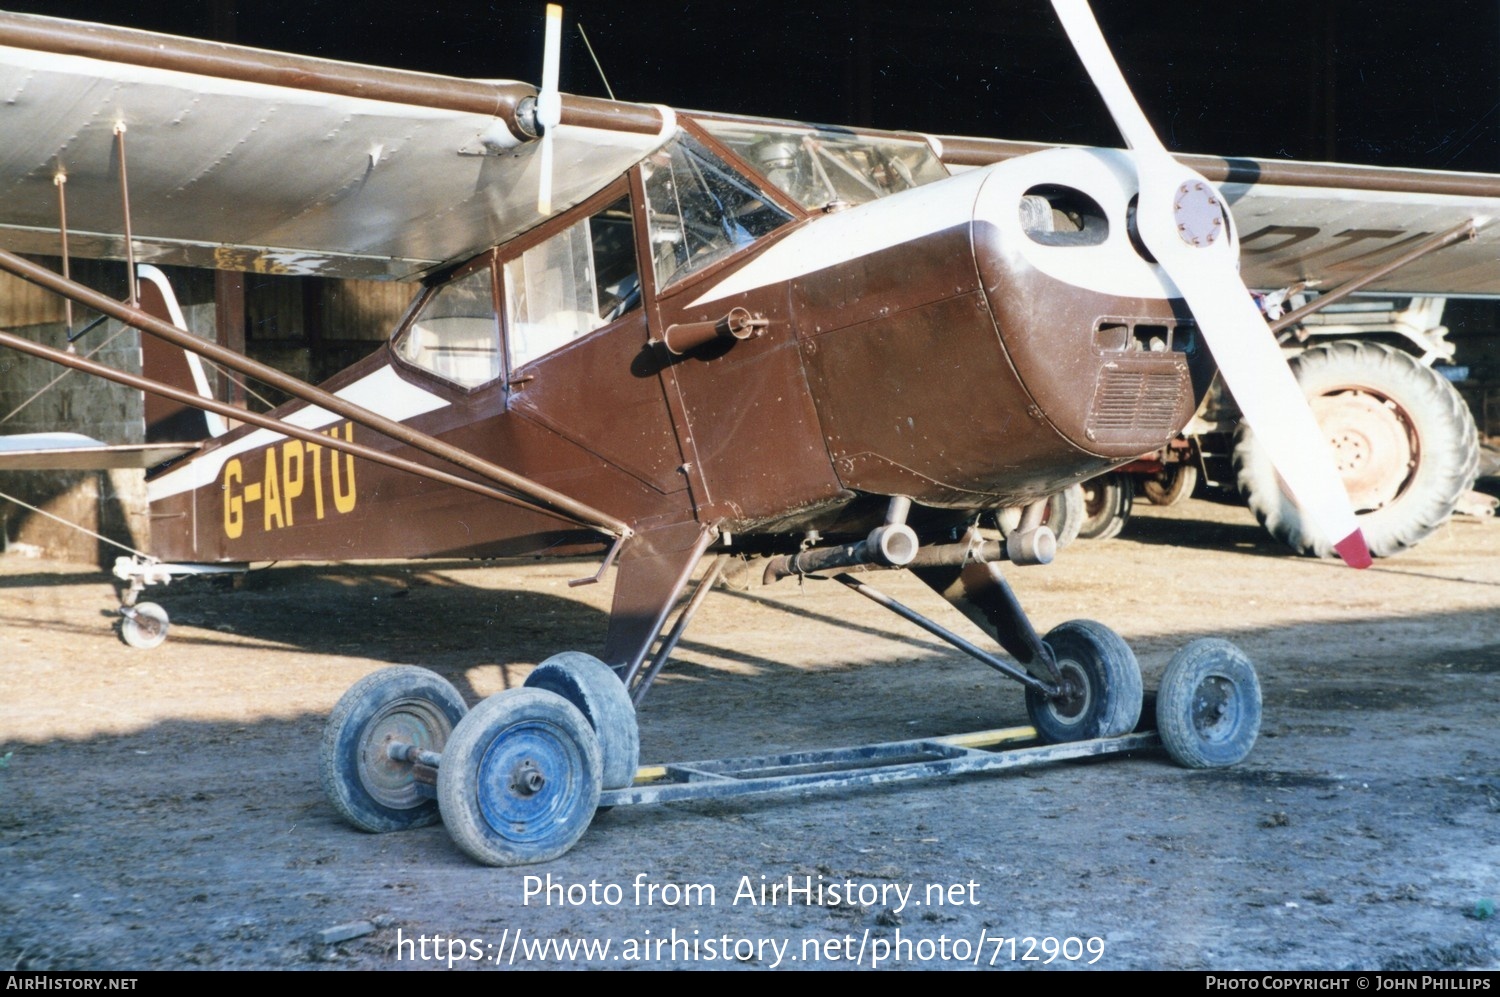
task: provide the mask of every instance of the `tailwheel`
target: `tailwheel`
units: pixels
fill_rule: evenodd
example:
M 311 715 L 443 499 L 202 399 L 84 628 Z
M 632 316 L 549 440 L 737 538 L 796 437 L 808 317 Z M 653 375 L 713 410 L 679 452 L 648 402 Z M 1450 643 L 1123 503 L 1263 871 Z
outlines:
M 447 744 L 438 774 L 438 799 L 444 821 L 457 846 L 476 861 L 496 867 L 547 861 L 568 851 L 586 831 L 600 799 L 602 766 L 599 739 L 583 714 L 563 696 L 540 687 L 505 690 L 484 700 L 460 721 Z
M 562 652 L 543 661 L 526 679 L 525 686 L 554 692 L 575 706 L 589 723 L 598 739 L 603 765 L 601 779 L 603 789 L 617 789 L 631 786 L 639 761 L 639 732 L 634 704 L 623 683 L 611 668 L 594 656 L 580 652 Z
M 410 762 L 392 757 L 392 745 L 409 745 L 420 751 L 441 752 L 468 707 L 452 684 L 428 669 L 413 666 L 395 666 L 368 675 L 344 693 L 326 723 L 319 756 L 320 780 L 326 796 L 337 812 L 357 828 L 371 832 L 386 832 L 428 825 L 439 820 L 439 810 L 431 788 L 418 777 L 418 769 Z
M 1232 642 L 1208 637 L 1188 644 L 1174 656 L 1164 673 L 1156 699 L 1157 724 L 1163 744 L 1174 761 L 1188 768 L 1215 768 L 1234 765 L 1247 755 L 1257 739 L 1261 718 L 1261 693 L 1254 665 Z
M 167 639 L 169 628 L 169 618 L 167 612 L 157 604 L 148 601 L 122 607 L 122 617 L 119 630 L 121 639 L 130 647 L 143 650 L 155 649 Z
M 1050 696 L 1029 687 L 1026 692 L 1026 711 L 1042 740 L 1054 743 L 1118 736 L 1131 732 L 1139 721 L 1143 698 L 1141 673 L 1134 654 L 1124 640 L 1106 626 L 1090 620 L 1072 620 L 1055 627 L 1043 639 L 1052 651 L 1062 681 L 1058 695 Z

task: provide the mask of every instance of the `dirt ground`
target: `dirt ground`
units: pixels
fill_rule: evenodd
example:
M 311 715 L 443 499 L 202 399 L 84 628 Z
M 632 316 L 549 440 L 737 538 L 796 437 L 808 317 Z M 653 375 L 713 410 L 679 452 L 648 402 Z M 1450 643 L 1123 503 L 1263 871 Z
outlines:
M 561 649 L 598 650 L 609 587 L 567 588 L 586 566 L 558 561 L 499 566 L 422 563 L 260 569 L 238 590 L 195 580 L 152 593 L 173 614 L 172 638 L 155 652 L 129 650 L 112 633 L 113 589 L 100 571 L 0 556 L 0 629 L 6 647 L 0 741 L 0 968 L 35 969 L 554 967 L 1029 967 L 1038 965 L 1119 969 L 1500 968 L 1500 919 L 1483 916 L 1500 889 L 1500 770 L 1494 725 L 1500 666 L 1500 524 L 1459 519 L 1417 549 L 1362 573 L 1282 554 L 1243 509 L 1192 501 L 1174 509 L 1141 508 L 1119 540 L 1077 543 L 1051 567 L 1010 569 L 1016 591 L 1041 630 L 1075 616 L 1103 620 L 1131 642 L 1151 689 L 1174 650 L 1197 635 L 1230 636 L 1258 663 L 1265 696 L 1263 735 L 1248 760 L 1225 771 L 1180 770 L 1160 752 L 938 782 L 765 799 L 618 808 L 599 817 L 571 853 L 542 866 L 489 870 L 466 860 L 440 826 L 376 837 L 346 827 L 320 793 L 316 759 L 322 723 L 346 687 L 389 663 L 425 664 L 452 680 L 470 701 L 522 682 L 530 666 Z M 640 715 L 644 763 L 901 739 L 1026 722 L 1020 689 L 834 583 L 714 592 Z M 969 625 L 913 578 L 879 577 L 889 593 L 959 629 Z M 349 925 L 356 938 L 329 942 L 324 931 Z

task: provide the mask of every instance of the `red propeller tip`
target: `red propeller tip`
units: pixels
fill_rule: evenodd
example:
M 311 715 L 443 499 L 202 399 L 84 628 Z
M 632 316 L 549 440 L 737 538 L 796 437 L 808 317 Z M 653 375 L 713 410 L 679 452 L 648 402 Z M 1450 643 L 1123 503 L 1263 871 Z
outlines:
M 1347 565 L 1356 569 L 1362 569 L 1370 567 L 1372 563 L 1372 558 L 1361 530 L 1356 530 L 1334 545 L 1337 552 Z

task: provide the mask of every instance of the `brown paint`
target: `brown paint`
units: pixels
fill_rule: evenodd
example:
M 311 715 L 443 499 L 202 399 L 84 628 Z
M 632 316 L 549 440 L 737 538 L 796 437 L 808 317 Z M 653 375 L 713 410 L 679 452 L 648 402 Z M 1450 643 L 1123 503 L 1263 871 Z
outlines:
M 1189 419 L 1198 398 L 1185 355 L 1101 350 L 1094 329 L 1104 321 L 1176 327 L 1171 304 L 1089 295 L 1034 272 L 986 232 L 964 225 L 795 279 L 693 307 L 703 285 L 746 263 L 810 217 L 661 294 L 644 264 L 645 304 L 615 322 L 472 391 L 398 363 L 400 375 L 450 400 L 450 407 L 410 420 L 411 428 L 575 498 L 611 508 L 636 531 L 707 527 L 746 535 L 769 530 L 770 548 L 797 543 L 791 529 L 852 529 L 879 506 L 856 496 L 902 494 L 930 507 L 960 509 L 1025 502 L 1157 446 Z M 374 466 L 357 465 L 359 499 L 344 513 L 308 514 L 313 456 L 299 470 L 307 482 L 291 500 L 280 480 L 283 514 L 262 513 L 261 529 L 230 540 L 202 526 L 223 519 L 224 488 L 203 489 L 191 513 L 199 525 L 197 557 L 251 560 L 293 557 L 478 556 L 601 548 L 597 540 L 537 515 Z M 764 322 L 762 336 L 705 343 L 677 358 L 650 344 L 669 326 L 713 321 L 738 308 Z M 471 265 L 493 268 L 611 202 L 627 188 L 618 185 Z M 296 460 L 273 449 L 242 458 L 245 482 L 284 479 Z M 389 360 L 381 353 L 339 376 L 328 387 L 346 384 Z M 670 559 L 646 574 L 677 580 L 681 567 Z M 626 545 L 621 567 L 654 560 Z M 368 433 L 377 449 L 405 450 L 393 441 Z M 1135 383 L 1165 385 L 1155 397 Z M 1155 413 L 1143 428 L 1138 412 Z
M 341 373 L 319 390 L 287 384 L 302 400 L 277 410 L 283 416 L 312 403 L 340 416 L 322 435 L 280 440 L 226 459 L 211 482 L 152 505 L 154 552 L 177 561 L 222 561 L 600 553 L 607 547 L 597 527 L 631 536 L 622 547 L 605 656 L 613 665 L 638 666 L 700 558 L 724 531 L 757 553 L 795 552 L 808 529 L 846 536 L 881 521 L 889 495 L 915 500 L 909 522 L 929 540 L 983 506 L 1023 504 L 1162 445 L 1189 419 L 1204 389 L 1205 352 L 1181 350 L 1190 328 L 1171 303 L 1090 294 L 1034 271 L 983 224 L 966 223 L 777 283 L 694 306 L 703 291 L 823 217 L 768 191 L 792 216 L 786 225 L 664 289 L 655 286 L 640 166 L 581 204 L 443 274 L 444 281 L 490 266 L 495 307 L 504 316 L 504 263 L 626 195 L 633 200 L 642 303 L 608 325 L 518 367 L 507 361 L 497 380 L 468 389 L 402 362 L 388 347 Z M 0 43 L 342 95 L 494 115 L 520 136 L 516 110 L 533 89 L 387 71 L 197 42 L 162 44 L 159 35 L 0 14 Z M 399 424 L 329 394 L 385 366 L 448 404 Z M 663 122 L 653 107 L 567 96 L 562 119 L 571 124 L 655 133 Z M 1016 143 L 943 140 L 947 162 L 992 161 L 1036 148 Z M 334 439 L 427 467 L 458 465 L 444 481 L 336 452 Z M 498 483 L 572 517 L 570 524 L 533 506 L 497 501 L 451 475 Z M 1180 348 L 1156 353 L 1138 348 L 1137 327 L 1164 328 Z M 744 339 L 707 335 L 730 314 L 748 315 L 756 334 Z M 730 164 L 738 157 L 687 117 L 682 126 Z M 1218 161 L 1235 178 L 1275 174 L 1276 165 Z M 208 460 L 255 429 L 246 425 L 207 445 L 198 460 Z M 212 344 L 190 344 L 237 369 L 264 373 Z M 132 314 L 126 319 L 170 342 L 176 333 Z M 673 326 L 682 331 L 680 356 L 658 346 Z
M 1495 175 L 1381 168 L 1353 165 L 1222 157 L 1190 154 L 1173 154 L 1177 160 L 1215 183 L 1250 183 L 1272 186 L 1335 188 L 1343 190 L 1491 198 L 1500 197 L 1500 178 Z M 954 166 L 982 166 L 1054 147 L 1046 144 L 971 137 L 937 136 L 945 163 Z

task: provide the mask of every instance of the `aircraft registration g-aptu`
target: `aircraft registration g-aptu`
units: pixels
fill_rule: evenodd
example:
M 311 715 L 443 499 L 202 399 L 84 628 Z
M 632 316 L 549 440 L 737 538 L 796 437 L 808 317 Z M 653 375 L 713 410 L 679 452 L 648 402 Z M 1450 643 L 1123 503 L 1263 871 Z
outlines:
M 147 466 L 152 556 L 116 567 L 129 584 L 121 633 L 138 646 L 165 638 L 166 613 L 137 594 L 180 571 L 269 560 L 596 554 L 616 574 L 612 610 L 598 656 L 561 648 L 525 681 L 473 707 L 436 673 L 409 665 L 377 672 L 351 688 L 331 715 L 321 754 L 323 784 L 339 813 L 370 832 L 444 821 L 464 852 L 493 865 L 548 860 L 574 845 L 600 806 L 948 774 L 1162 743 L 1188 766 L 1235 764 L 1258 733 L 1261 699 L 1253 665 L 1226 640 L 1193 641 L 1171 661 L 1156 700 L 1156 732 L 1138 733 L 1144 689 L 1134 653 L 1111 629 L 1083 619 L 1037 634 L 999 567 L 1052 560 L 1046 496 L 1167 444 L 1191 418 L 1217 370 L 1275 463 L 1292 511 L 1357 567 L 1370 557 L 1314 420 L 1250 292 L 1318 278 L 1337 284 L 1320 302 L 1359 289 L 1414 293 L 1492 293 L 1500 177 L 1169 155 L 1135 102 L 1083 0 L 1052 1 L 1129 149 L 1076 148 L 801 124 L 559 94 L 557 9 L 550 7 L 543 84 L 478 82 L 344 64 L 33 16 L 0 14 L 1 268 L 142 331 L 144 377 L 2 332 L 0 344 L 146 390 L 148 443 L 129 447 L 11 438 L 0 467 Z M 965 737 L 640 770 L 636 709 L 730 556 L 762 559 L 766 581 L 826 571 L 1021 684 L 1041 748 L 1028 755 Z M 416 299 L 384 347 L 317 388 L 186 333 L 170 287 L 153 263 L 416 282 Z M 870 571 L 907 568 L 991 635 L 1010 659 L 977 646 L 872 589 Z M 121 259 L 139 277 L 122 303 L 15 254 L 56 254 Z M 294 400 L 263 416 L 212 399 L 199 356 L 286 391 Z M 976 510 L 1013 510 L 1003 540 L 979 534 Z

